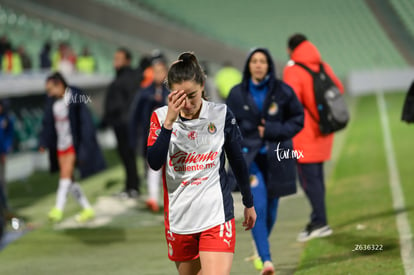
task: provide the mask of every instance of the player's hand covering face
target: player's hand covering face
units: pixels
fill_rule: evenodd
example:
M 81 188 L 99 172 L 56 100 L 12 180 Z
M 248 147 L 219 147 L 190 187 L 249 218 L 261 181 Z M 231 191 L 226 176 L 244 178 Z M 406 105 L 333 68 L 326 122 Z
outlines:
M 172 84 L 171 88 L 172 92 L 168 95 L 168 110 L 166 120 L 166 124 L 168 124 L 163 126 L 168 126 L 174 122 L 177 118 L 180 113 L 183 118 L 193 119 L 198 117 L 201 108 L 202 100 L 202 92 L 204 87 L 194 81 L 184 81 L 178 84 L 179 83 Z

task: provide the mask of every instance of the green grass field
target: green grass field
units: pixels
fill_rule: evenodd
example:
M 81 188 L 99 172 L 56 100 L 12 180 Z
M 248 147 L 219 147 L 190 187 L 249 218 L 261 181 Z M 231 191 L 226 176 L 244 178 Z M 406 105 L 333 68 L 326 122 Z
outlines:
M 375 95 L 355 99 L 355 109 L 337 160 L 333 164 L 333 169 L 328 180 L 327 194 L 328 212 L 330 223 L 334 230 L 334 235 L 324 239 L 313 240 L 305 245 L 296 274 L 403 274 L 398 235 L 388 180 L 388 172 L 377 105 Z M 141 203 L 115 218 L 106 225 L 96 228 L 83 227 L 58 230 L 47 222 L 46 214 L 54 202 L 57 177 L 44 172 L 38 172 L 25 181 L 16 182 L 9 185 L 10 204 L 15 208 L 18 214 L 26 219 L 27 223 L 35 228 L 0 252 L 0 274 L 176 274 L 174 264 L 168 260 L 163 231 L 162 214 L 154 215 L 148 212 Z M 413 201 L 409 199 L 414 187 L 410 181 L 413 174 L 410 156 L 411 146 L 414 135 L 414 128 L 399 122 L 404 94 L 391 94 L 386 97 L 395 151 L 412 229 L 414 225 Z M 106 171 L 83 182 L 82 185 L 93 203 L 101 196 L 109 196 L 122 188 L 122 169 L 117 163 L 115 151 L 106 152 L 106 158 L 110 160 L 111 167 Z M 251 264 L 243 260 L 251 253 L 251 240 L 250 233 L 242 231 L 241 221 L 238 221 L 237 242 L 232 274 L 258 274 Z M 356 244 L 374 244 L 383 245 L 383 251 L 362 251 L 352 252 Z M 79 209 L 73 200 L 69 200 L 65 212 L 65 217 L 73 216 Z M 272 246 L 273 254 L 287 253 L 284 248 Z M 297 232 L 291 232 L 296 236 Z
M 356 106 L 339 159 L 335 164 L 332 176 L 328 179 L 327 196 L 328 212 L 330 223 L 334 230 L 334 235 L 324 239 L 312 240 L 306 246 L 296 274 L 404 274 L 400 253 L 399 241 L 388 178 L 388 170 L 379 115 L 375 95 L 357 99 Z M 414 220 L 413 203 L 410 197 L 414 188 L 412 184 L 412 178 L 413 172 L 410 158 L 412 141 L 414 137 L 414 128 L 401 122 L 400 117 L 405 94 L 390 94 L 385 96 L 395 152 L 406 202 L 406 206 L 410 219 L 412 229 Z M 383 246 L 383 251 L 352 251 L 357 244 L 377 244 Z

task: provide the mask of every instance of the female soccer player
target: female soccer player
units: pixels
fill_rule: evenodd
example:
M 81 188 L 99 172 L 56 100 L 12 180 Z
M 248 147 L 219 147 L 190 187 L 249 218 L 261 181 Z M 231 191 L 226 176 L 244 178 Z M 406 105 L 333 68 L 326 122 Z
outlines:
M 56 199 L 56 205 L 51 210 L 48 215 L 49 219 L 55 223 L 63 219 L 63 211 L 66 201 L 67 193 L 71 192 L 83 209 L 83 211 L 75 217 L 78 222 L 84 222 L 94 217 L 94 212 L 78 183 L 74 182 L 73 172 L 77 164 L 82 178 L 89 176 L 102 170 L 105 168 L 105 162 L 102 154 L 96 139 L 95 130 L 91 115 L 86 105 L 86 95 L 76 88 L 68 86 L 66 81 L 60 73 L 55 73 L 47 78 L 46 85 L 48 96 L 39 143 L 41 152 L 48 147 L 51 164 L 51 171 L 60 171 L 60 176 Z
M 253 228 L 256 218 L 252 197 L 249 186 L 248 172 L 240 147 L 241 136 L 235 119 L 226 105 L 209 102 L 203 99 L 205 76 L 195 56 L 188 52 L 180 55 L 178 59 L 170 66 L 167 78 L 169 88 L 171 92 L 168 97 L 168 105 L 155 110 L 152 115 L 148 143 L 148 162 L 151 168 L 157 170 L 163 168 L 165 227 L 169 258 L 175 262 L 180 275 L 194 274 L 213 275 L 230 274 L 235 246 L 235 227 L 233 203 L 230 186 L 226 181 L 224 162 L 226 154 L 236 174 L 243 198 L 245 208 L 243 225 L 246 230 Z
M 234 113 L 243 135 L 242 149 L 250 170 L 250 181 L 252 193 L 255 199 L 254 204 L 257 214 L 257 221 L 252 233 L 261 260 L 255 262 L 255 267 L 262 270 L 262 274 L 269 275 L 274 274 L 274 268 L 271 257 L 270 246 L 268 239 L 276 220 L 279 198 L 296 192 L 296 165 L 295 158 L 300 157 L 299 152 L 292 152 L 292 137 L 302 129 L 304 117 L 303 108 L 292 89 L 280 80 L 276 79 L 275 66 L 268 50 L 263 48 L 256 48 L 250 52 L 245 65 L 242 82 L 231 90 L 226 102 L 229 107 Z

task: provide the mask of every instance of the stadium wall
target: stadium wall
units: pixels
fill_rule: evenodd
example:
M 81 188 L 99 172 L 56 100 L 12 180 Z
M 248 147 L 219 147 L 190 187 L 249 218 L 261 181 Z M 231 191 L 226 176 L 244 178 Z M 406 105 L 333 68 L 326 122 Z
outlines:
M 410 85 L 414 79 L 414 67 L 411 67 L 403 69 L 383 69 L 360 71 L 351 71 L 348 76 L 346 82 L 347 91 L 353 96 L 357 96 L 371 94 L 377 92 L 386 92 L 407 91 Z

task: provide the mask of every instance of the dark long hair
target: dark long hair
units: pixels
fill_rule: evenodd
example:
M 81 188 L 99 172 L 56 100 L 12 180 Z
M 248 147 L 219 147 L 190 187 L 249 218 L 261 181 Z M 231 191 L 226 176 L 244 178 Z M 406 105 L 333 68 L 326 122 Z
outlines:
M 57 72 L 55 72 L 47 77 L 46 82 L 52 81 L 55 85 L 59 83 L 62 83 L 64 87 L 65 88 L 69 87 L 65 79 L 61 73 Z
M 177 61 L 173 62 L 169 69 L 167 79 L 167 85 L 171 90 L 172 84 L 181 83 L 184 81 L 194 81 L 198 84 L 202 86 L 205 84 L 206 78 L 205 74 L 198 61 L 195 55 L 191 52 L 184 52 L 179 56 Z

